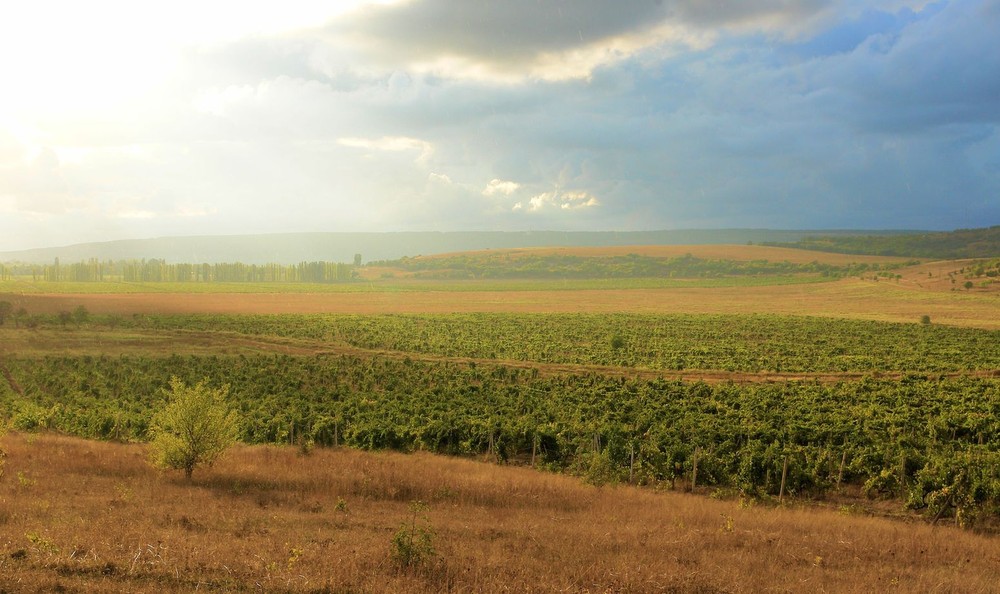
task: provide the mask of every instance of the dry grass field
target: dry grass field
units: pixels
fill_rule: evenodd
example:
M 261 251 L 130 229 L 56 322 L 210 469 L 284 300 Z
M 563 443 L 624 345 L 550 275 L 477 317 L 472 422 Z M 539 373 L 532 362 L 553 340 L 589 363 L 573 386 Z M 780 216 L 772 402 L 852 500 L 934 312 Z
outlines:
M 992 329 L 1000 328 L 1000 291 L 954 291 L 920 287 L 915 281 L 865 280 L 851 278 L 825 283 L 752 287 L 574 290 L 450 291 L 445 281 L 440 290 L 409 292 L 335 293 L 271 293 L 227 294 L 223 293 L 47 294 L 10 295 L 3 297 L 33 313 L 55 313 L 85 305 L 92 313 L 130 315 L 138 313 L 357 313 L 548 312 L 725 313 L 763 313 L 873 320 L 912 323 L 929 314 L 934 323 Z
M 7 592 L 486 592 L 954 592 L 1000 592 L 1000 540 L 949 527 L 862 516 L 851 508 L 776 508 L 647 489 L 587 486 L 572 478 L 509 467 L 422 454 L 369 453 L 347 450 L 318 450 L 307 456 L 292 448 L 238 446 L 212 468 L 197 470 L 192 481 L 148 467 L 143 446 L 93 442 L 47 434 L 9 434 L 0 441 L 9 454 L 0 487 L 0 591 Z M 416 516 L 416 528 L 432 531 L 432 551 L 407 568 L 397 560 L 393 539 L 402 526 L 414 520 L 409 504 L 418 499 L 428 507 Z

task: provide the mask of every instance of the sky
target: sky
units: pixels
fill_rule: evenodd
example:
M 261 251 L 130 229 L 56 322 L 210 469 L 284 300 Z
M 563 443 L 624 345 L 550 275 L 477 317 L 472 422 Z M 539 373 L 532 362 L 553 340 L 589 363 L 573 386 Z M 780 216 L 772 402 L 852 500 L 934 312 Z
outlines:
M 422 0 L 322 2 L 36 0 L 0 6 L 0 251 L 129 238 L 309 231 L 621 230 L 743 228 L 798 229 L 952 229 L 1000 225 L 1000 0 Z

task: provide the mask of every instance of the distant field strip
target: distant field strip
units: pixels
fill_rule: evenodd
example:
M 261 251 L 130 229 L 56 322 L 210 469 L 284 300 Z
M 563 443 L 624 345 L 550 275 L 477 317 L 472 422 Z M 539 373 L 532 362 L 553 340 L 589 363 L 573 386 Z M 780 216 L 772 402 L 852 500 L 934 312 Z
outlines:
M 85 305 L 92 313 L 121 315 L 211 313 L 217 314 L 322 313 L 458 313 L 462 312 L 551 313 L 589 312 L 598 313 L 771 314 L 904 322 L 917 322 L 926 314 L 934 324 L 1000 329 L 1000 292 L 952 291 L 925 290 L 912 284 L 847 279 L 831 282 L 749 287 L 626 289 L 551 290 L 547 289 L 491 291 L 479 290 L 482 281 L 428 283 L 434 290 L 307 293 L 218 293 L 48 294 L 14 293 L 0 294 L 0 300 L 7 300 L 31 313 L 53 314 Z
M 614 369 L 648 370 L 686 376 L 688 372 L 716 372 L 722 375 L 765 374 L 775 379 L 813 374 L 917 373 L 993 372 L 1000 369 L 1000 331 L 928 325 L 765 315 L 529 314 L 472 313 L 468 314 L 371 315 L 199 315 L 143 316 L 113 319 L 114 329 L 92 324 L 87 331 L 55 328 L 4 330 L 4 349 L 9 354 L 54 353 L 75 354 L 131 353 L 155 354 L 270 352 L 293 354 L 337 353 L 384 353 L 458 360 L 522 362 L 537 366 L 569 366 L 567 370 L 604 372 Z
M 338 283 L 220 282 L 121 282 L 114 281 L 92 282 L 53 282 L 16 280 L 0 281 L 0 294 L 21 295 L 206 294 L 325 294 L 451 292 L 579 291 L 584 290 L 690 288 L 759 287 L 831 282 L 833 278 L 815 274 L 781 274 L 757 276 L 726 276 L 710 278 L 661 278 L 657 277 L 554 279 L 419 280 L 411 279 L 377 279 Z

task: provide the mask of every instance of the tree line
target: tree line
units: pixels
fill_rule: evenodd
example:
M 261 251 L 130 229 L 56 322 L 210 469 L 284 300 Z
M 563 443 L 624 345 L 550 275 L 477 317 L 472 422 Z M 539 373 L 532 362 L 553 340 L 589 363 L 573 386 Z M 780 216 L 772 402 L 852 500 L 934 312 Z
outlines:
M 368 265 L 402 269 L 419 278 L 481 279 L 548 278 L 714 278 L 726 276 L 764 276 L 810 274 L 831 277 L 857 276 L 867 273 L 885 272 L 916 263 L 854 263 L 838 265 L 817 262 L 793 263 L 787 261 L 706 259 L 687 254 L 675 257 L 657 257 L 634 254 L 619 256 L 583 256 L 559 254 L 546 254 L 475 253 L 450 256 L 407 258 L 373 262 Z
M 951 259 L 980 258 L 994 258 L 1000 255 L 1000 225 L 987 228 L 971 229 L 962 229 L 950 232 L 884 234 L 874 235 L 850 234 L 808 236 L 796 242 L 765 242 L 761 244 L 829 252 L 887 256 Z
M 247 264 L 235 262 L 193 264 L 189 263 L 169 263 L 161 259 L 100 260 L 94 259 L 64 264 L 57 259 L 51 264 L 0 264 L 0 280 L 26 279 L 30 277 L 32 281 L 69 282 L 197 282 L 310 283 L 348 282 L 356 278 L 358 264 L 321 261 L 305 262 L 289 265 L 273 263 L 265 264 Z

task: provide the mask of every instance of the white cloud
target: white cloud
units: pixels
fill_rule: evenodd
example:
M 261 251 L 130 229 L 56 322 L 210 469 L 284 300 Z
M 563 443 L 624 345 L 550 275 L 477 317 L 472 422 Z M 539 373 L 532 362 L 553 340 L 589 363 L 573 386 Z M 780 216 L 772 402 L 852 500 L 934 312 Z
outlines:
M 593 195 L 585 191 L 563 191 L 555 190 L 535 195 L 528 201 L 527 212 L 538 212 L 552 208 L 557 208 L 561 210 L 575 210 L 591 208 L 600 206 L 600 201 Z M 513 207 L 512 211 L 519 211 L 525 208 L 523 202 L 518 202 Z
M 450 185 L 453 183 L 451 179 L 448 175 L 431 172 L 428 176 L 429 181 L 438 183 L 446 185 Z
M 414 138 L 402 136 L 388 136 L 379 138 L 339 138 L 338 143 L 343 146 L 354 148 L 391 152 L 414 151 L 420 152 L 415 162 L 421 163 L 426 162 L 433 153 L 433 146 L 428 142 Z
M 601 205 L 597 198 L 585 191 L 574 191 L 572 192 L 564 192 L 559 196 L 560 208 L 565 209 L 574 209 L 595 207 Z
M 516 182 L 497 179 L 492 179 L 481 192 L 485 196 L 506 195 L 504 196 L 510 195 L 516 191 L 522 186 Z

